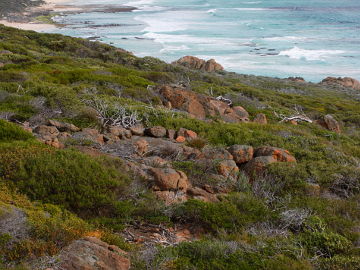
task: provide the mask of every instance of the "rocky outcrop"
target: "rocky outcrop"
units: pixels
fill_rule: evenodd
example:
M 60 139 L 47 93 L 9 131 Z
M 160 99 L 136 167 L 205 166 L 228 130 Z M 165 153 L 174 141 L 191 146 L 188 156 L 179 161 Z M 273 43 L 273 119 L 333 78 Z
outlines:
M 105 270 L 128 270 L 130 267 L 130 261 L 126 257 L 127 253 L 116 246 L 108 244 L 94 237 L 87 237 L 76 241 L 75 241 L 61 251 L 56 260 L 58 261 L 57 266 L 53 268 L 48 268 L 54 270 L 58 269 L 75 270 L 96 270 L 100 269 Z
M 321 84 L 330 85 L 337 85 L 349 88 L 352 88 L 356 90 L 360 90 L 360 82 L 357 80 L 353 78 L 347 77 L 341 78 L 343 77 L 337 77 L 339 78 L 333 77 L 328 77 L 323 80 L 322 80 Z
M 168 86 L 164 86 L 159 89 L 160 98 L 161 97 L 164 104 L 170 104 L 171 108 L 187 112 L 192 116 L 198 119 L 203 120 L 209 117 L 218 117 L 224 121 L 232 123 L 247 122 L 249 121 L 249 115 L 247 111 L 241 106 L 231 107 L 225 102 L 208 96 L 196 93 L 192 91 L 181 88 L 174 87 Z
M 196 69 L 208 72 L 212 72 L 224 70 L 224 68 L 213 59 L 206 61 L 202 59 L 192 56 L 185 56 L 174 62 L 172 63 L 175 64 L 179 64 L 187 67 L 192 69 Z
M 150 128 L 149 128 L 145 130 L 145 133 L 146 135 L 158 138 L 165 137 L 167 133 L 166 129 L 163 127 L 159 126 L 155 126 Z
M 54 120 L 49 120 L 49 125 L 52 126 L 56 127 L 60 132 L 77 132 L 81 129 L 72 124 L 68 123 L 66 123 Z
M 318 120 L 315 121 L 315 123 L 329 130 L 337 133 L 341 133 L 341 129 L 340 125 L 336 119 L 331 115 L 327 114 L 329 115 L 326 115 L 322 118 Z

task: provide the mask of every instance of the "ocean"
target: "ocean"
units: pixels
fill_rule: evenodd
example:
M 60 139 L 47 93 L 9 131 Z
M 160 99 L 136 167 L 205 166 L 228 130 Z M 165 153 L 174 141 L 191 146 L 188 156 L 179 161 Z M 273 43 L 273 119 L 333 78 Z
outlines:
M 73 0 L 70 4 L 109 4 L 131 6 L 138 8 L 131 12 L 122 12 L 106 13 L 96 12 L 55 16 L 54 21 L 67 25 L 54 31 L 56 32 L 77 37 L 93 38 L 133 52 L 137 56 L 152 56 L 170 62 L 186 55 L 192 55 L 205 59 L 214 59 L 224 66 L 226 70 L 246 74 L 280 77 L 301 76 L 307 80 L 317 82 L 328 76 L 347 76 L 360 79 L 360 0 L 264 0 L 260 1 L 240 0 L 143 0 L 136 1 L 110 0 Z

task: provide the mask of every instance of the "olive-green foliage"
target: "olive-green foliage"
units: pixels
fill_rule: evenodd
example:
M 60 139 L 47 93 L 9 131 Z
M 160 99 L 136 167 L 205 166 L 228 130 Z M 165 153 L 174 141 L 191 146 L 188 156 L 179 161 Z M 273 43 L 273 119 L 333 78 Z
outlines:
M 246 225 L 256 222 L 260 222 L 269 218 L 270 214 L 268 209 L 264 204 L 264 203 L 249 194 L 241 193 L 226 196 L 220 203 L 209 203 L 196 200 L 190 200 L 179 206 L 175 212 L 175 218 L 183 222 L 189 222 L 193 224 L 197 224 L 214 232 L 224 230 L 231 232 L 241 231 Z
M 68 209 L 84 215 L 96 213 L 100 211 L 104 211 L 110 213 L 114 211 L 117 196 L 121 193 L 128 178 L 119 172 L 113 165 L 104 165 L 104 161 L 101 158 L 95 159 L 74 150 L 55 150 L 36 145 L 29 145 L 21 144 L 15 145 L 6 144 L 0 146 L 0 163 L 1 175 L 8 181 L 13 183 L 18 189 L 26 194 L 32 199 L 39 200 L 64 206 Z
M 0 142 L 9 142 L 15 140 L 22 140 L 24 141 L 33 139 L 33 136 L 28 132 L 27 132 L 18 126 L 15 125 L 0 119 Z

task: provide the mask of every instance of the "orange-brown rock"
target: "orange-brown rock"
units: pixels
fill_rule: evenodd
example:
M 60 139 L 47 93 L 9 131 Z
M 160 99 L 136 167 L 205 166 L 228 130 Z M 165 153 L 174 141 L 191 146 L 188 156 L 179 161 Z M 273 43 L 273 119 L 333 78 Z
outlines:
M 186 140 L 187 139 L 183 136 L 179 136 L 176 138 L 176 142 L 181 143 L 185 142 Z
M 34 130 L 35 133 L 39 134 L 42 138 L 46 140 L 56 138 L 60 133 L 58 129 L 56 127 L 52 126 L 41 125 L 37 127 Z
M 130 261 L 126 257 L 126 253 L 116 246 L 108 244 L 94 237 L 87 237 L 76 241 L 75 241 L 61 251 L 57 259 L 57 264 L 59 269 L 74 270 L 126 270 L 130 269 Z
M 227 178 L 231 177 L 235 177 L 239 171 L 239 169 L 236 164 L 234 160 L 221 160 L 217 165 L 217 169 L 219 174 Z
M 207 148 L 204 148 L 202 152 L 203 152 L 204 158 L 212 160 L 233 160 L 233 157 L 231 153 L 225 149 L 218 147 L 220 148 L 214 147 L 216 148 L 209 147 L 205 147 Z
M 164 105 L 165 103 L 170 102 L 173 109 L 184 111 L 188 113 L 195 118 L 203 120 L 207 117 L 217 117 L 221 119 L 226 122 L 236 123 L 249 121 L 249 115 L 244 108 L 240 107 L 242 106 L 231 107 L 225 102 L 208 96 L 196 93 L 192 91 L 174 87 L 168 86 L 164 86 L 158 91 L 163 100 Z
M 149 145 L 147 141 L 145 139 L 141 139 L 137 141 L 136 140 L 135 144 L 137 151 L 138 154 L 141 155 L 145 154 L 148 150 Z
M 169 168 L 152 168 L 151 167 L 150 172 L 154 177 L 155 182 L 156 186 L 160 188 L 160 190 L 181 190 L 186 191 L 190 185 L 190 183 L 185 173 L 181 171 L 177 171 L 173 169 Z
M 152 137 L 158 138 L 165 137 L 167 132 L 165 128 L 161 126 L 156 126 L 149 128 L 145 130 L 145 134 Z
M 275 147 L 271 147 L 265 146 L 266 147 L 261 147 L 256 149 L 254 153 L 254 157 L 269 156 L 273 157 L 276 161 L 281 162 L 296 162 L 296 160 L 294 156 L 292 156 L 288 150 L 283 149 Z
M 54 126 L 61 132 L 77 132 L 81 129 L 72 124 L 68 123 L 66 123 L 54 120 L 49 120 L 49 124 L 50 126 Z
M 175 64 L 179 64 L 185 66 L 189 68 L 202 70 L 204 71 L 211 72 L 220 71 L 224 69 L 224 68 L 213 59 L 206 61 L 193 56 L 185 56 L 174 62 L 172 63 Z
M 254 150 L 252 146 L 244 145 L 234 145 L 230 147 L 229 146 L 228 151 L 232 154 L 234 161 L 238 164 L 240 164 L 245 163 L 249 161 L 253 158 Z
M 128 139 L 132 137 L 132 133 L 131 131 L 126 129 L 122 127 L 116 126 L 112 126 L 108 127 L 108 132 L 113 135 L 116 136 L 117 136 L 122 139 Z
M 185 133 L 184 134 L 186 139 L 196 139 L 197 137 L 197 133 L 191 130 L 185 130 Z
M 356 90 L 360 90 L 360 82 L 357 80 L 353 78 L 347 77 L 342 78 L 340 77 L 337 78 L 333 77 L 328 77 L 323 80 L 322 80 L 321 84 L 326 84 L 339 85 L 345 87 L 352 88 Z
M 145 130 L 143 126 L 144 125 L 139 125 L 141 124 L 137 125 L 136 125 L 132 127 L 129 128 L 131 129 L 129 129 L 132 134 L 132 135 L 139 136 L 143 136 L 145 131 Z
M 247 163 L 244 167 L 244 171 L 249 175 L 252 177 L 258 175 L 262 174 L 265 170 L 267 166 L 273 163 L 276 163 L 277 161 L 274 157 L 270 156 L 258 156 L 260 157 L 256 157 Z
M 256 115 L 253 121 L 253 122 L 261 124 L 266 124 L 268 123 L 266 115 L 262 113 L 260 113 Z
M 320 119 L 315 121 L 315 123 L 329 130 L 337 133 L 341 133 L 341 129 L 339 124 L 337 120 L 332 116 L 330 115 L 325 115 L 324 117 Z

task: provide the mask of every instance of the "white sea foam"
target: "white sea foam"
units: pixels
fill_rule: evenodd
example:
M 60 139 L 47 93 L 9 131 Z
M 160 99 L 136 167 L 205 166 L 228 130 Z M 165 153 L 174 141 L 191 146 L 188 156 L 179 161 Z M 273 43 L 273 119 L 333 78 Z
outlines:
M 272 10 L 274 9 L 268 8 L 234 8 L 235 10 L 242 11 L 267 11 Z
M 217 10 L 218 9 L 211 9 L 207 11 L 207 13 L 212 14 L 216 14 Z
M 306 37 L 289 36 L 284 36 L 280 37 L 280 36 L 278 37 L 270 37 L 264 38 L 264 40 L 271 41 L 304 41 L 310 39 Z
M 305 59 L 309 61 L 324 60 L 329 57 L 333 55 L 336 55 L 345 53 L 345 51 L 339 50 L 310 50 L 302 49 L 297 47 L 293 47 L 293 48 L 288 50 L 282 51 L 278 55 L 284 56 L 288 56 L 289 58 L 296 59 Z
M 189 47 L 185 45 L 180 45 L 182 46 L 164 46 L 164 48 L 160 50 L 160 53 L 169 53 L 179 51 L 189 50 L 190 49 Z

